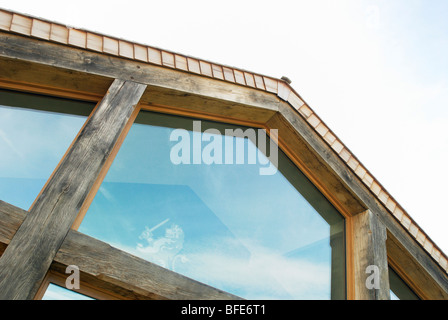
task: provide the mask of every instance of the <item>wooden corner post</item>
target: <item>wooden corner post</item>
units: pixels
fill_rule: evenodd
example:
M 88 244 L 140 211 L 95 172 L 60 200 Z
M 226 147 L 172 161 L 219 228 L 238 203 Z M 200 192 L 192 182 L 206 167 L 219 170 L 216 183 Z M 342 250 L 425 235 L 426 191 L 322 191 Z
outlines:
M 146 85 L 115 79 L 108 91 L 91 116 L 57 169 L 10 242 L 0 259 L 0 300 L 15 300 L 33 299 L 41 284 L 56 254 L 72 226 L 85 199 L 124 128 L 146 89 Z
M 387 234 L 385 225 L 380 221 L 378 216 L 371 211 L 367 210 L 352 217 L 353 235 L 354 283 L 354 296 L 355 300 L 390 300 L 390 292 L 386 243 Z

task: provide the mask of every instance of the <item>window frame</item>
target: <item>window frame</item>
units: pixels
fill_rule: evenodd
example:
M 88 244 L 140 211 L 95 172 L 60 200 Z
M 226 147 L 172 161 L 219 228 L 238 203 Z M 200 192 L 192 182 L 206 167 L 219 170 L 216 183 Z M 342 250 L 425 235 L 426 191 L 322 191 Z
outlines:
M 72 227 L 72 229 L 77 231 L 82 222 L 106 175 L 132 126 L 141 110 L 191 118 L 199 120 L 206 120 L 235 125 L 239 125 L 259 129 L 264 129 L 269 137 L 270 135 L 270 128 L 267 124 L 251 121 L 243 121 L 236 119 L 180 109 L 156 104 L 152 105 L 141 103 L 135 109 L 107 160 L 103 166 L 93 186 L 87 196 Z M 345 224 L 344 231 L 345 275 L 345 299 L 351 299 L 353 296 L 353 283 L 354 279 L 352 270 L 353 266 L 352 241 L 348 240 L 352 238 L 352 225 L 351 221 L 352 215 L 337 201 L 326 191 L 318 181 L 302 164 L 293 154 L 279 137 L 278 142 L 278 146 L 294 164 L 310 181 L 336 209 L 344 219 Z
M 72 141 L 51 173 L 46 180 L 43 186 L 28 209 L 28 212 L 33 207 L 36 201 L 41 195 L 43 191 L 67 155 L 76 140 L 95 111 L 101 98 L 94 98 L 87 94 L 63 91 L 58 89 L 42 88 L 38 86 L 25 85 L 12 83 L 7 83 L 7 86 L 0 78 L 0 90 L 5 90 L 18 93 L 28 93 L 51 98 L 68 99 L 66 100 L 95 103 L 95 105 L 74 137 Z M 41 111 L 42 110 L 31 108 L 26 108 L 29 110 Z M 10 108 L 16 108 L 15 105 Z M 47 112 L 45 109 L 43 112 Z M 16 107 L 21 108 L 23 107 Z
M 135 109 L 118 139 L 107 160 L 104 164 L 84 202 L 72 227 L 73 230 L 77 230 L 89 207 L 100 187 L 102 182 L 106 175 L 137 116 L 140 111 L 150 111 L 180 116 L 196 118 L 202 120 L 208 120 L 266 130 L 268 137 L 270 129 L 266 123 L 262 123 L 255 121 L 243 121 L 238 119 L 162 105 L 140 103 Z M 278 146 L 297 167 L 317 188 L 340 213 L 343 217 L 345 221 L 345 263 L 346 299 L 351 299 L 353 296 L 353 272 L 351 272 L 353 263 L 351 233 L 351 219 L 352 215 L 335 199 L 303 165 L 300 161 L 279 137 Z M 97 104 L 74 139 L 74 142 L 95 111 L 102 97 L 83 92 L 78 92 L 70 90 L 62 90 L 45 86 L 24 84 L 15 82 L 7 82 L 0 80 L 0 88 L 46 95 L 70 99 L 75 99 L 90 102 L 96 102 Z M 49 278 L 44 281 L 35 299 L 42 298 L 42 288 L 48 287 L 49 279 L 57 284 L 62 282 L 59 280 L 65 276 L 63 274 L 55 272 L 50 269 L 49 274 Z M 37 200 L 72 147 L 72 143 L 48 179 L 41 191 L 36 198 Z M 99 289 L 100 295 L 94 291 L 89 295 L 94 298 L 107 297 Z M 114 297 L 114 292 L 109 292 L 109 297 Z M 33 208 L 34 202 L 29 208 Z
M 90 191 L 77 219 L 78 224 L 82 219 L 82 215 L 87 211 L 88 205 L 92 200 L 111 164 L 134 120 L 140 110 L 145 110 L 177 115 L 194 117 L 199 119 L 210 120 L 240 125 L 250 126 L 256 128 L 264 128 L 269 134 L 269 128 L 267 124 L 255 121 L 242 121 L 237 118 L 195 111 L 182 108 L 157 104 L 150 104 L 142 102 L 137 108 L 135 112 L 129 121 L 115 146 L 111 155 L 103 166 L 94 186 Z M 353 216 L 360 212 L 352 212 L 339 201 L 328 191 L 323 183 L 305 166 L 297 155 L 286 143 L 279 139 L 279 147 L 332 204 L 341 214 L 344 217 L 346 225 L 345 239 L 346 267 L 346 298 L 350 300 L 355 298 L 355 281 L 354 266 L 355 262 L 353 256 L 354 247 L 353 240 Z M 96 93 L 84 92 L 73 90 L 63 89 L 46 85 L 26 83 L 21 81 L 13 81 L 0 79 L 0 87 L 6 89 L 49 95 L 65 98 L 81 100 L 98 103 L 103 96 Z M 408 284 L 421 298 L 430 298 L 434 295 L 424 293 L 433 289 L 423 287 L 417 290 L 417 286 L 413 284 L 414 280 L 409 279 Z M 393 261 L 394 257 L 389 254 L 389 245 L 388 247 L 389 261 Z M 399 275 L 406 278 L 407 271 Z M 67 153 L 62 158 L 60 162 L 61 164 Z M 76 230 L 76 222 L 72 228 Z M 411 256 L 407 251 L 404 255 Z M 52 174 L 49 178 L 47 182 L 51 180 Z M 55 170 L 60 166 L 58 165 Z
M 265 129 L 268 137 L 270 128 L 266 125 L 245 121 L 241 121 L 207 115 L 200 113 L 187 112 L 179 110 L 171 110 L 167 113 L 162 106 L 156 105 L 151 105 L 140 104 L 135 110 L 122 133 L 111 154 L 101 171 L 94 185 L 90 191 L 72 227 L 73 230 L 77 231 L 86 215 L 106 176 L 125 140 L 127 135 L 131 129 L 140 112 L 152 112 L 162 114 L 178 116 L 194 120 L 209 121 L 239 126 L 243 126 L 246 128 Z M 348 299 L 348 279 L 349 273 L 347 272 L 348 266 L 348 261 L 352 259 L 347 252 L 347 233 L 349 232 L 348 223 L 349 214 L 344 215 L 334 204 L 338 202 L 331 202 L 318 186 L 298 167 L 297 163 L 292 160 L 278 142 L 279 148 L 291 162 L 295 165 L 295 169 L 300 170 L 303 174 L 317 190 L 338 212 L 343 219 L 341 222 L 344 236 L 342 243 L 344 255 L 344 264 L 345 268 L 344 273 L 345 286 L 344 284 L 345 299 Z

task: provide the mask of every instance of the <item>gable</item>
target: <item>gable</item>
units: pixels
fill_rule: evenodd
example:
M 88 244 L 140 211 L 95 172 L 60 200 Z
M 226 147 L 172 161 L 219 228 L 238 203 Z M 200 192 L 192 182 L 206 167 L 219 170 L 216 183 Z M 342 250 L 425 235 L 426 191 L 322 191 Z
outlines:
M 448 270 L 447 257 L 409 215 L 405 210 L 331 130 L 287 81 L 198 59 L 148 46 L 73 28 L 15 13 L 0 10 L 0 41 L 6 45 L 1 50 L 3 77 L 1 83 L 3 87 L 18 88 L 20 82 L 27 81 L 30 72 L 35 72 L 35 79 L 46 70 L 58 75 L 57 84 L 53 77 L 39 79 L 41 87 L 64 86 L 67 94 L 74 95 L 87 91 L 93 101 L 104 92 L 113 78 L 122 78 L 146 84 L 148 88 L 141 100 L 150 110 L 176 113 L 189 112 L 212 118 L 217 116 L 237 122 L 270 128 L 282 128 L 286 134 L 280 134 L 280 143 L 289 157 L 296 160 L 300 165 L 341 209 L 353 215 L 374 206 L 381 212 L 383 221 L 395 234 L 395 238 L 404 237 L 398 230 L 403 229 L 444 272 Z M 94 76 L 81 88 L 66 80 L 72 77 L 82 80 L 86 72 Z M 13 72 L 8 72 L 7 67 L 12 60 L 18 68 Z M 40 56 L 41 51 L 48 54 Z M 42 88 L 35 87 L 36 92 Z

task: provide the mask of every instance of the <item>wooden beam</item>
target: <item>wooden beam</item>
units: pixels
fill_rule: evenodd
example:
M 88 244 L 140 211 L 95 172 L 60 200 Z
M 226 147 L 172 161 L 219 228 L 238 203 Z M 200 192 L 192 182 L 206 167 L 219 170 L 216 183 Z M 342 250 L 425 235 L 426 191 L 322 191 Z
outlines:
M 237 85 L 190 74 L 182 76 L 181 72 L 137 62 L 46 42 L 7 33 L 0 32 L 0 78 L 5 78 L 14 85 L 14 81 L 23 82 L 31 82 L 39 87 L 52 87 L 65 89 L 70 92 L 84 91 L 91 93 L 93 98 L 102 92 L 115 77 L 122 75 L 128 79 L 148 84 L 148 89 L 141 100 L 150 105 L 161 105 L 162 113 L 164 106 L 195 113 L 244 121 L 249 118 L 251 122 L 268 123 L 272 128 L 276 128 L 276 124 L 283 122 L 295 132 L 286 144 L 294 143 L 296 138 L 307 147 L 301 149 L 310 160 L 310 170 L 315 167 L 319 176 L 319 166 L 323 165 L 321 177 L 327 176 L 330 180 L 317 178 L 312 181 L 322 187 L 328 186 L 326 196 L 335 196 L 335 200 L 341 204 L 338 209 L 346 207 L 349 215 L 354 215 L 368 208 L 377 214 L 388 230 L 403 248 L 437 284 L 444 292 L 448 292 L 448 283 L 446 273 L 417 242 L 374 196 L 359 179 L 309 126 L 292 107 L 282 102 L 274 95 L 254 89 L 242 88 Z M 18 66 L 16 72 L 9 72 L 8 67 Z M 203 98 L 207 106 L 199 105 Z M 75 80 L 69 80 L 72 74 Z M 29 74 L 34 75 L 30 81 Z
M 361 183 L 353 183 L 359 192 L 360 198 L 363 199 L 371 211 L 376 213 L 380 220 L 386 228 L 389 240 L 393 239 L 393 242 L 400 247 L 400 250 L 392 250 L 393 246 L 389 245 L 392 241 L 387 241 L 387 246 L 389 258 L 401 260 L 405 256 L 410 261 L 414 261 L 418 267 L 415 271 L 417 271 L 418 277 L 409 277 L 409 281 L 415 281 L 420 282 L 415 278 L 431 278 L 434 285 L 444 292 L 444 294 L 448 294 L 448 275 L 429 254 L 403 226 L 377 199 L 369 194 L 367 190 L 363 190 Z
M 70 230 L 54 258 L 50 268 L 50 280 L 58 279 L 57 284 L 63 286 L 68 275 L 65 271 L 68 265 L 77 265 L 80 271 L 80 289 L 75 291 L 98 298 L 141 299 L 192 299 L 196 300 L 205 299 L 240 299 L 240 298 L 183 276 L 171 271 L 112 247 L 106 243 L 83 234 L 74 230 Z M 0 245 L 5 247 L 9 244 L 15 233 L 25 219 L 28 213 L 24 210 L 4 202 L 0 200 Z
M 27 215 L 26 211 L 0 200 L 0 255 L 2 254 Z
M 274 129 L 283 118 L 287 118 L 287 122 L 296 121 L 299 117 L 302 121 L 299 126 L 309 126 L 303 118 L 286 103 L 273 94 L 247 87 L 201 76 L 161 67 L 65 46 L 9 34 L 0 33 L 0 43 L 5 43 L 5 47 L 0 47 L 0 58 L 16 62 L 5 64 L 4 70 L 10 65 L 25 64 L 17 67 L 21 72 L 4 71 L 8 78 L 12 80 L 20 73 L 19 81 L 26 81 L 28 69 L 35 68 L 40 69 L 32 74 L 38 75 L 44 68 L 49 68 L 49 73 L 55 73 L 60 82 L 69 85 L 70 91 L 76 86 L 67 81 L 67 73 L 73 72 L 78 78 L 85 74 L 83 89 L 90 78 L 95 79 L 92 87 L 96 92 L 101 91 L 101 85 L 97 85 L 103 79 L 118 77 L 146 84 L 148 88 L 141 100 L 142 104 L 162 106 L 158 109 L 163 112 L 164 106 L 169 113 L 174 109 L 180 112 L 184 111 L 218 118 L 262 124 L 266 124 Z M 353 215 L 366 209 L 358 198 L 331 173 L 324 172 L 320 180 L 333 185 L 331 189 L 341 202 L 348 206 Z M 332 155 L 332 151 L 315 132 L 313 138 L 316 143 L 310 150 L 319 144 L 319 152 Z M 313 160 L 315 164 L 310 170 L 325 171 L 327 166 L 321 166 L 326 162 Z M 57 82 L 53 82 L 51 76 L 45 79 L 46 85 L 57 86 Z M 350 170 L 343 164 L 344 174 L 350 178 Z M 295 135 L 288 139 L 294 143 Z M 290 130 L 282 136 L 287 138 Z M 306 134 L 310 137 L 310 129 Z M 35 81 L 40 81 L 34 76 Z M 298 130 L 299 134 L 305 133 Z
M 244 114 L 244 118 L 251 118 L 251 121 L 266 122 L 277 110 L 277 104 L 281 101 L 275 94 L 228 82 L 136 61 L 130 60 L 48 42 L 44 42 L 34 39 L 6 33 L 0 31 L 0 58 L 10 60 L 20 60 L 21 62 L 40 65 L 39 69 L 58 69 L 57 76 L 73 72 L 76 77 L 82 77 L 82 73 L 87 74 L 94 79 L 92 87 L 97 91 L 101 88 L 100 82 L 106 79 L 118 78 L 148 85 L 148 89 L 141 99 L 141 103 L 162 105 L 193 110 L 197 112 L 208 112 L 237 118 Z M 16 72 L 6 71 L 5 78 L 16 78 Z M 68 85 L 71 89 L 76 85 L 66 83 L 71 79 L 62 76 L 64 85 Z M 44 77 L 46 82 L 58 87 L 58 84 L 49 77 Z M 27 71 L 20 67 L 22 81 L 28 81 L 24 75 Z M 86 76 L 86 82 L 80 86 L 85 89 L 90 81 Z M 39 72 L 34 72 L 36 78 Z
M 271 128 L 286 128 L 286 135 L 279 130 L 279 140 L 291 150 L 288 154 L 292 159 L 296 158 L 303 162 L 303 167 L 309 171 L 309 175 L 317 178 L 313 182 L 324 190 L 324 194 L 336 203 L 339 210 L 343 210 L 353 217 L 367 209 L 375 213 L 387 230 L 401 246 L 409 258 L 417 262 L 424 277 L 430 276 L 440 289 L 448 295 L 448 276 L 432 258 L 385 207 L 372 193 L 356 175 L 335 153 L 298 113 L 286 104 L 279 104 L 279 112 L 266 124 Z
M 353 191 L 347 185 L 356 177 L 342 161 L 329 147 L 317 133 L 311 129 L 307 122 L 294 110 L 287 103 L 283 102 L 279 106 L 279 112 L 270 119 L 266 124 L 269 129 L 278 129 L 278 138 L 280 146 L 291 159 L 295 162 L 314 184 L 318 186 L 321 190 L 340 211 L 349 216 L 365 211 L 367 207 Z M 340 178 L 341 174 L 346 180 Z
M 73 230 L 71 230 L 57 254 L 51 267 L 52 271 L 64 276 L 66 266 L 75 265 L 81 270 L 80 280 L 89 285 L 124 299 L 157 299 L 192 300 L 204 299 L 208 300 L 221 299 L 241 299 L 236 296 L 201 283 L 115 248 L 105 243 Z
M 368 210 L 353 217 L 352 221 L 353 227 L 354 260 L 355 296 L 355 300 L 390 300 L 390 295 L 387 256 L 386 245 L 386 229 L 377 216 L 369 210 Z
M 447 277 L 441 279 L 434 278 L 428 271 L 428 269 L 432 270 L 432 273 L 444 274 L 440 271 L 433 270 L 435 266 L 429 263 L 421 264 L 426 260 L 415 258 L 394 235 L 388 232 L 388 237 L 386 243 L 389 263 L 410 288 L 422 299 L 429 300 L 448 300 L 448 296 L 447 287 L 448 281 Z
M 0 299 L 32 299 L 40 286 L 56 254 L 74 221 L 88 193 L 133 111 L 147 86 L 132 82 L 120 80 L 115 80 L 107 93 L 85 125 L 72 146 L 17 231 L 0 259 Z
M 112 83 L 114 79 L 91 75 L 90 76 L 84 73 L 43 65 L 36 64 L 31 62 L 15 59 L 3 58 L 0 58 L 0 86 L 6 89 L 33 92 L 40 94 L 48 94 L 54 96 L 99 102 L 105 94 Z

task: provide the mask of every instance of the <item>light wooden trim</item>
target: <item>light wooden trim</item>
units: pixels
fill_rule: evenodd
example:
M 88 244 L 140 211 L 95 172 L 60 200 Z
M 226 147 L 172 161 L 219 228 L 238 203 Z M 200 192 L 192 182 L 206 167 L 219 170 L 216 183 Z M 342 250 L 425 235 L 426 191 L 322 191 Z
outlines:
M 391 266 L 396 272 L 406 283 L 421 299 L 428 300 L 448 300 L 448 277 L 440 270 L 438 266 L 428 259 L 423 260 L 417 258 L 425 250 L 419 246 L 414 247 L 412 251 L 405 249 L 408 245 L 406 238 L 404 237 L 405 233 L 396 235 L 388 231 L 388 237 L 386 242 L 388 257 L 388 261 Z M 433 277 L 435 273 L 438 277 Z
M 63 89 L 56 87 L 38 85 L 36 84 L 10 80 L 0 78 L 0 88 L 5 89 L 17 91 L 33 93 L 52 96 L 70 99 L 79 100 L 90 102 L 99 102 L 104 95 L 97 94 L 78 91 L 75 90 Z
M 123 300 L 124 298 L 116 295 L 110 292 L 107 292 L 91 286 L 90 284 L 85 282 L 80 279 L 80 285 L 79 289 L 70 289 L 70 290 L 97 300 Z M 47 274 L 37 294 L 35 295 L 34 300 L 42 300 L 50 284 L 54 284 L 64 288 L 66 279 L 70 275 L 64 274 L 51 270 Z
M 292 151 L 280 136 L 278 138 L 278 143 L 279 147 L 287 156 L 319 190 L 338 211 L 345 219 L 345 232 L 346 276 L 346 296 L 348 300 L 354 300 L 355 296 L 354 253 L 354 246 L 353 242 L 354 232 L 352 219 L 357 213 L 347 207 L 339 201 L 327 187 L 323 184 L 321 179 L 316 178 L 315 174 L 311 172 L 296 153 Z M 271 128 L 265 127 L 268 133 Z
M 141 104 L 141 110 L 143 110 L 161 113 L 173 115 L 186 117 L 197 118 L 202 120 L 206 120 L 218 122 L 238 125 L 250 127 L 268 129 L 264 122 L 258 121 L 241 120 L 240 118 L 225 116 L 218 115 L 208 112 L 191 110 L 186 108 L 174 107 L 158 104 Z
M 341 176 L 347 180 L 351 180 L 353 175 L 333 153 L 328 151 L 328 146 L 309 127 L 300 116 L 285 103 L 279 104 L 279 112 L 272 117 L 266 124 L 270 128 L 279 128 L 279 141 L 282 146 L 289 157 L 296 162 L 302 171 L 317 185 L 321 187 L 321 192 L 327 195 L 334 205 L 340 210 L 342 215 L 352 216 L 364 211 L 367 209 L 365 202 L 354 192 L 351 189 Z
M 345 231 L 346 239 L 345 237 L 346 251 L 346 280 L 347 300 L 356 300 L 355 289 L 356 276 L 355 265 L 355 255 L 354 250 L 355 252 L 354 235 L 354 228 L 353 217 L 346 217 L 345 222 L 345 227 L 346 233 Z
M 419 287 L 415 284 L 415 282 L 410 279 L 406 273 L 395 261 L 393 257 L 391 257 L 388 253 L 388 263 L 397 274 L 405 283 L 420 299 L 425 300 L 430 300 L 429 296 Z
M 50 283 L 49 276 L 49 272 L 48 272 L 42 281 L 42 283 L 38 289 L 34 297 L 33 296 L 33 300 L 42 300 L 42 299 L 45 294 L 46 290 L 47 290 Z

